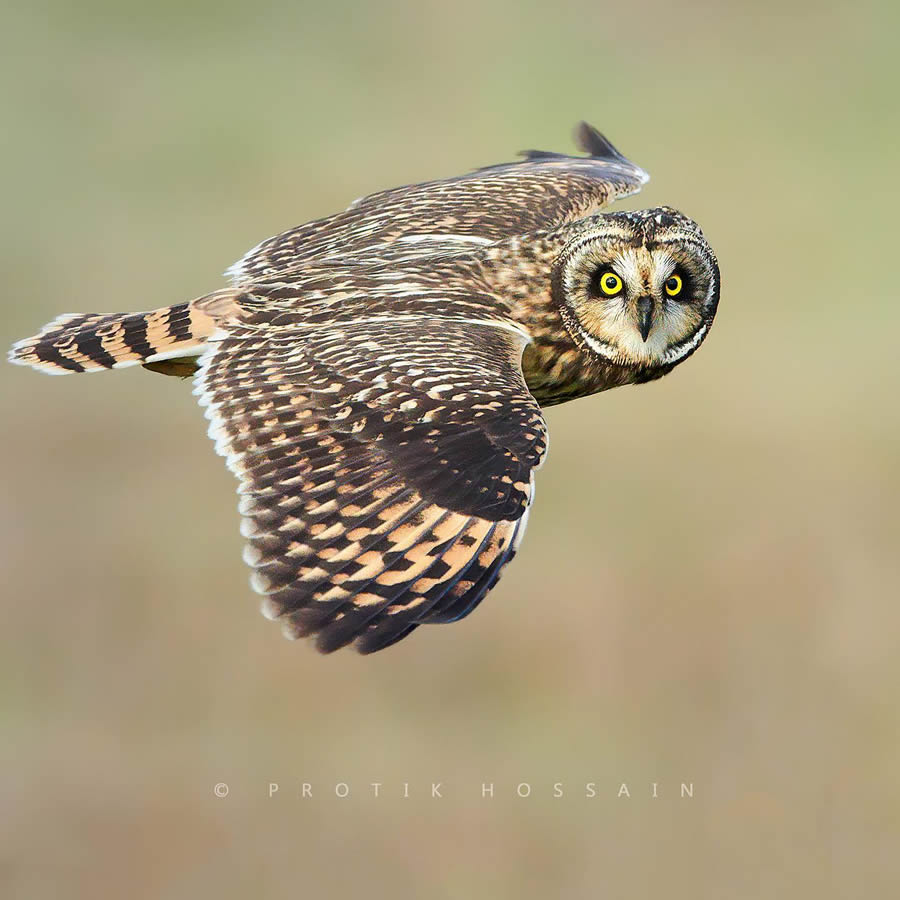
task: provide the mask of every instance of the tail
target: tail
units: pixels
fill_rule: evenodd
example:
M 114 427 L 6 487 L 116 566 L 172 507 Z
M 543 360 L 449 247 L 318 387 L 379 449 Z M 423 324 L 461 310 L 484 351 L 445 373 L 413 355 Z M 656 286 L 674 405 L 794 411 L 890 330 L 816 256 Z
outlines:
M 217 329 L 212 317 L 195 302 L 179 304 L 146 313 L 120 314 L 68 314 L 60 316 L 43 328 L 36 336 L 22 340 L 13 345 L 8 358 L 12 363 L 31 366 L 49 374 L 62 374 L 99 371 L 136 365 L 143 365 L 166 374 L 187 375 L 195 369 L 193 358 L 201 353 L 208 337 Z

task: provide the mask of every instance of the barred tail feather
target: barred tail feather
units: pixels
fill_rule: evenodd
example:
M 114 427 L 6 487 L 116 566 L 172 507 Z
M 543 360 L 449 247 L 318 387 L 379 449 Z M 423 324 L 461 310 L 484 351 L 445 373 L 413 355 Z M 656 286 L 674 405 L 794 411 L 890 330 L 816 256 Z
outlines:
M 13 345 L 8 358 L 12 363 L 31 366 L 49 374 L 92 372 L 141 364 L 168 374 L 190 374 L 190 360 L 181 362 L 181 358 L 199 355 L 206 341 L 216 327 L 210 315 L 193 303 L 183 303 L 146 313 L 118 314 L 68 314 L 60 316 L 44 327 L 36 336 L 22 340 Z

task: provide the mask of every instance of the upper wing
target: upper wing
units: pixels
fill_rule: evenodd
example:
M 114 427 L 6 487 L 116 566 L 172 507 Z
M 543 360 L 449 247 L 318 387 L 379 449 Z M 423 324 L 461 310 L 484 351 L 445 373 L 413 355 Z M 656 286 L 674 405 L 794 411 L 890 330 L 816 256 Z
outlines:
M 589 156 L 577 157 L 539 151 L 528 151 L 524 160 L 481 169 L 466 175 L 388 190 L 359 199 L 344 212 L 294 228 L 260 243 L 227 271 L 238 284 L 282 273 L 312 260 L 334 258 L 396 259 L 450 252 L 540 229 L 552 228 L 591 214 L 619 198 L 637 192 L 650 176 L 619 153 L 605 137 L 584 122 L 576 130 L 577 144 Z
M 248 540 L 244 558 L 254 567 L 253 587 L 265 595 L 264 614 L 281 620 L 289 637 L 317 634 L 317 648 L 328 653 L 354 640 L 360 652 L 373 652 L 401 639 L 421 623 L 451 621 L 469 613 L 493 585 L 521 539 L 532 494 L 532 474 L 547 447 L 542 413 L 524 384 L 520 362 L 525 337 L 511 327 L 420 317 L 389 323 L 359 319 L 335 326 L 228 323 L 228 335 L 213 343 L 196 377 L 196 391 L 211 421 L 210 434 L 240 481 L 242 532 Z

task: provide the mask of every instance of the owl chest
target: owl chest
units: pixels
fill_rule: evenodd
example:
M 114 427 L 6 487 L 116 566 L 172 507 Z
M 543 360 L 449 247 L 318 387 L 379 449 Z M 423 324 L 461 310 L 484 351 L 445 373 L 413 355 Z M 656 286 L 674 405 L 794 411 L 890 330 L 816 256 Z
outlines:
M 541 405 L 551 405 L 591 394 L 611 386 L 590 357 L 572 340 L 554 303 L 549 289 L 535 291 L 534 286 L 535 279 L 522 278 L 514 284 L 505 284 L 501 294 L 509 315 L 531 336 L 531 342 L 525 348 L 522 359 L 523 374 L 529 390 Z
M 600 368 L 577 347 L 569 341 L 550 341 L 539 338 L 527 346 L 523 355 L 523 372 L 528 388 L 542 406 L 554 405 L 598 392 L 614 386 L 607 372 Z

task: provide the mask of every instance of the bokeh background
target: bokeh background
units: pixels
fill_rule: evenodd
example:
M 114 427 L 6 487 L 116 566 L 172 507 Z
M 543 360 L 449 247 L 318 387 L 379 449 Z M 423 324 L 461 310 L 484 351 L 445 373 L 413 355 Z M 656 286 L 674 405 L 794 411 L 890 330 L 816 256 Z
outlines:
M 214 454 L 188 383 L 131 370 L 101 377 L 52 379 L 9 366 L 2 371 L 2 504 L 0 508 L 0 881 L 3 897 L 620 897 L 723 898 L 894 896 L 900 892 L 900 636 L 897 216 L 897 4 L 886 2 L 573 2 L 211 3 L 38 0 L 4 7 L 0 59 L 2 183 L 0 341 L 5 347 L 63 311 L 141 310 L 191 298 L 224 284 L 218 273 L 262 238 L 379 189 L 505 160 L 522 147 L 570 150 L 572 124 L 586 117 L 653 176 L 636 205 L 673 204 L 699 220 L 720 256 L 724 289 L 718 319 L 706 346 L 671 377 L 550 410 L 552 444 L 523 551 L 490 598 L 464 623 L 425 630 L 380 656 L 325 656 L 282 639 L 246 586 L 232 477 Z

